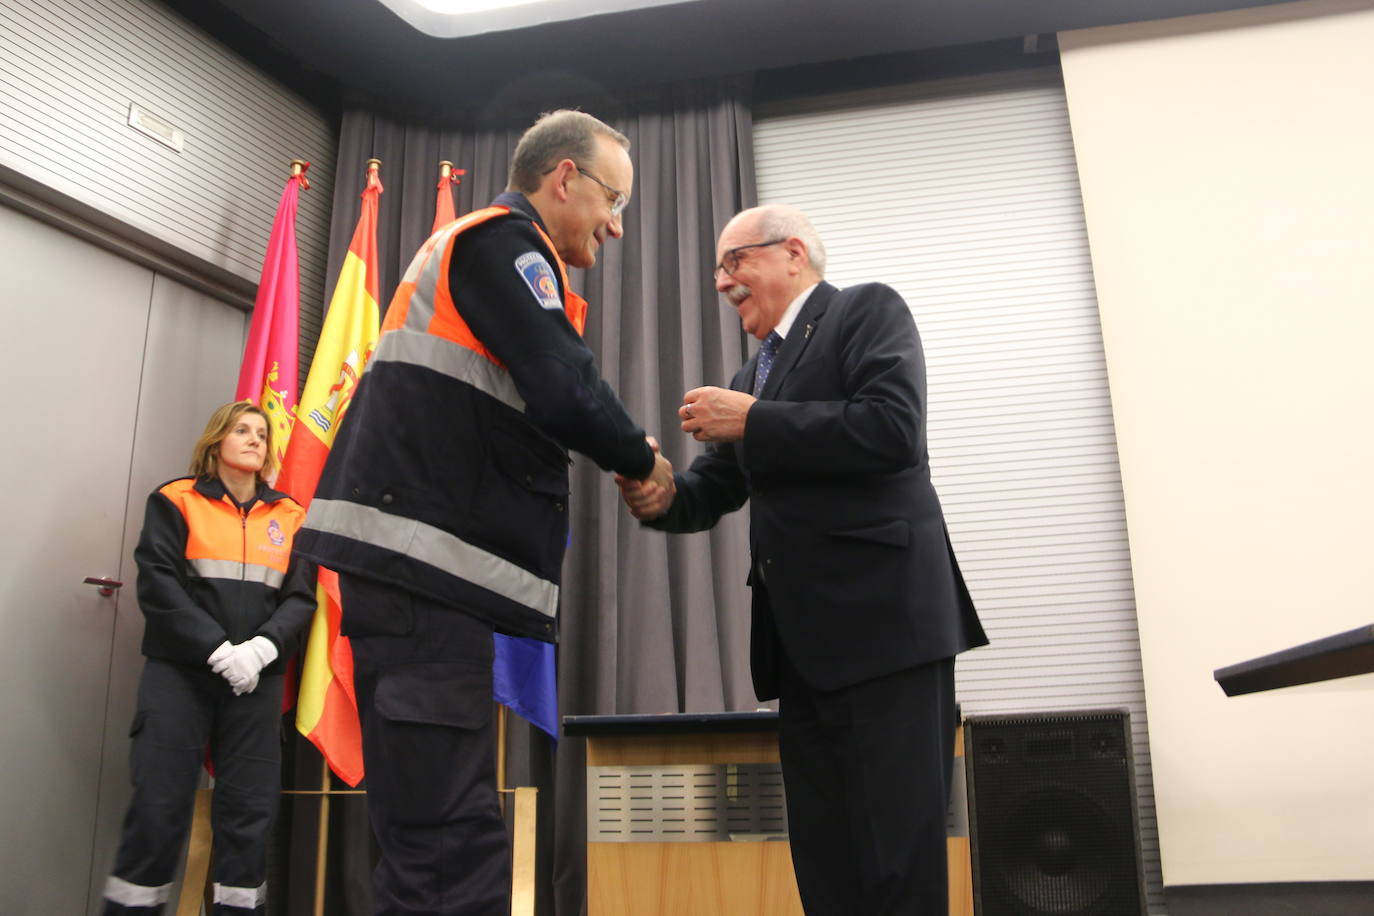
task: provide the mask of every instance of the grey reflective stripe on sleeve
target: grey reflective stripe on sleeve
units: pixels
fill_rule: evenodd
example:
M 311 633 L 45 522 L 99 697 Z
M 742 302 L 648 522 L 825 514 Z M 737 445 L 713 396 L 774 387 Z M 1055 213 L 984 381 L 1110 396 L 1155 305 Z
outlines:
M 193 573 L 202 578 L 212 578 L 259 582 L 275 588 L 280 587 L 284 580 L 284 572 L 258 564 L 247 564 L 237 561 L 209 559 L 188 559 L 189 565 Z
M 520 412 L 524 412 L 525 404 L 508 372 L 485 357 L 465 347 L 435 335 L 406 329 L 394 329 L 381 336 L 369 365 L 384 362 L 394 362 L 421 366 L 468 384 Z
M 217 882 L 213 886 L 213 897 L 214 903 L 226 906 L 247 909 L 255 909 L 264 905 L 266 901 L 266 882 L 256 887 L 240 887 L 223 885 Z
M 479 586 L 549 617 L 556 616 L 559 586 L 438 528 L 413 520 L 385 513 L 378 509 L 345 501 L 317 498 L 311 503 L 304 527 L 344 537 L 399 553 L 425 563 L 453 576 Z
M 107 878 L 103 894 L 104 899 L 125 907 L 137 907 L 150 908 L 159 906 L 168 900 L 172 885 L 146 886 L 137 885 L 112 875 Z

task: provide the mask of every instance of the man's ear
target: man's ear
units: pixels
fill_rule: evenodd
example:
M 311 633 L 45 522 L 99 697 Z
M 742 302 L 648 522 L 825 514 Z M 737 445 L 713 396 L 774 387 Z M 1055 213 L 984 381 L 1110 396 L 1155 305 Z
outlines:
M 576 166 L 571 159 L 565 158 L 558 163 L 550 173 L 545 178 L 552 183 L 547 186 L 555 199 L 560 202 L 566 202 L 569 198 L 568 183 L 572 174 L 576 172 Z

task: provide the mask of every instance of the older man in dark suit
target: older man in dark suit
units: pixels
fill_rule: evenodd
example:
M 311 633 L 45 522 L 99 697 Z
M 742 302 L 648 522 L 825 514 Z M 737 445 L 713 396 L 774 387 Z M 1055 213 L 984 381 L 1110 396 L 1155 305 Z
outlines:
M 945 914 L 948 904 L 945 826 L 955 735 L 954 655 L 987 642 L 952 551 L 938 498 L 931 483 L 926 440 L 926 379 L 921 345 L 911 312 L 896 291 L 875 282 L 840 290 L 824 281 L 824 247 L 809 220 L 794 207 L 771 206 L 742 211 L 727 224 L 718 241 L 715 286 L 739 312 L 743 329 L 763 343 L 726 388 L 704 387 L 687 392 L 680 410 L 682 429 L 710 446 L 670 487 L 621 480 L 622 494 L 635 517 L 670 533 L 700 531 L 749 501 L 751 523 L 752 673 L 759 699 L 780 698 L 779 738 L 793 860 L 807 914 Z

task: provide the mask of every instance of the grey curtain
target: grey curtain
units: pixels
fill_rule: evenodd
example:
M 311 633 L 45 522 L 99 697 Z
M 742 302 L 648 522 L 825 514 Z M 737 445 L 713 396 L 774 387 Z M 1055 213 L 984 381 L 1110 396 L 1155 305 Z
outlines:
M 702 384 L 724 384 L 748 354 L 736 315 L 713 291 L 714 239 L 730 216 L 755 202 L 751 116 L 746 82 L 725 80 L 646 92 L 615 101 L 613 110 L 589 110 L 629 136 L 636 170 L 634 199 L 626 215 L 624 240 L 607 243 L 591 271 L 573 271 L 572 283 L 591 303 L 585 335 L 605 377 L 677 467 L 685 467 L 702 448 L 679 430 L 676 411 L 684 391 Z M 642 529 L 623 509 L 612 479 L 583 457 L 573 464 L 572 542 L 564 568 L 559 657 L 560 712 L 564 715 L 740 710 L 756 707 L 748 671 L 747 521 L 740 512 L 709 533 L 674 538 Z M 439 160 L 447 159 L 468 171 L 455 195 L 458 214 L 484 205 L 504 187 L 510 154 L 532 115 L 501 125 L 443 130 L 389 120 L 377 111 L 349 110 L 342 121 L 326 289 L 331 291 L 356 222 L 366 159 L 380 158 L 383 193 L 378 231 L 382 295 L 386 298 L 431 227 Z M 581 739 L 564 738 L 556 745 L 512 715 L 507 755 L 508 784 L 539 786 L 539 913 L 571 916 L 585 911 L 585 793 Z M 329 913 L 366 913 L 369 841 L 361 803 L 336 804 L 331 829 Z M 314 799 L 297 802 L 289 819 L 292 851 L 289 875 L 290 912 L 306 912 L 313 887 Z M 308 744 L 297 742 L 294 769 L 302 789 L 319 786 L 319 757 Z

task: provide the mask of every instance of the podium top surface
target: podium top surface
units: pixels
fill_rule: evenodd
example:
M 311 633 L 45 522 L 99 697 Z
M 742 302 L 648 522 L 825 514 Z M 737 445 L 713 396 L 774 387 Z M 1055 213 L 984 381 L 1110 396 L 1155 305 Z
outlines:
M 1228 697 L 1374 672 L 1374 623 L 1214 670 L 1214 677 Z
M 777 732 L 777 715 L 775 711 L 764 710 L 755 712 L 733 712 L 567 716 L 563 718 L 564 735 L 601 736 L 659 734 L 686 734 L 744 732 Z

